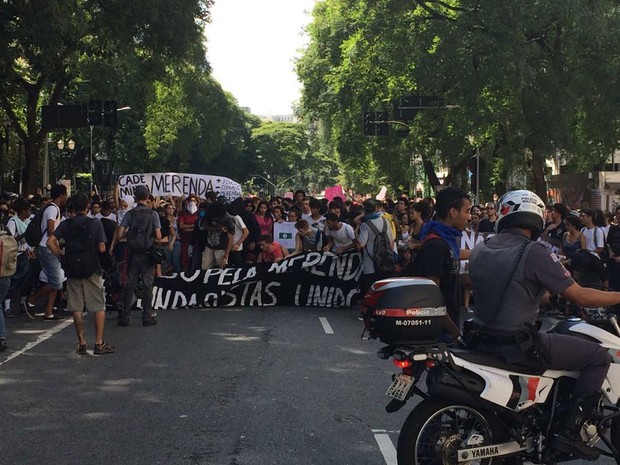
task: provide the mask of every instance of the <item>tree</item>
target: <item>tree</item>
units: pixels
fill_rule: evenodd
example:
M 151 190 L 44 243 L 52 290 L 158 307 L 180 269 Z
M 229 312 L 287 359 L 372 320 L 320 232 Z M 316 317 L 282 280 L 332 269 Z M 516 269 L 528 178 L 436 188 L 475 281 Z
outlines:
M 26 0 L 13 0 L 5 3 L 0 11 L 0 78 L 3 84 L 0 88 L 0 105 L 18 138 L 23 142 L 25 155 L 24 190 L 33 192 L 37 184 L 40 150 L 46 134 L 40 125 L 40 111 L 43 104 L 56 105 L 62 102 L 65 92 L 85 77 L 83 73 L 88 64 L 107 60 L 117 62 L 119 57 L 131 58 L 141 66 L 134 68 L 150 76 L 162 74 L 168 61 L 178 62 L 186 59 L 194 63 L 204 58 L 204 50 L 194 44 L 202 44 L 203 27 L 208 18 L 208 9 L 212 0 L 181 0 L 172 3 L 164 0 L 126 0 L 89 2 L 85 1 L 67 2 L 60 0 L 33 2 Z M 115 74 L 103 79 L 118 80 L 123 78 Z
M 615 26 L 620 12 L 611 0 L 552 2 L 540 2 L 533 0 L 511 0 L 500 2 L 480 2 L 468 0 L 402 2 L 395 0 L 360 2 L 349 0 L 326 0 L 315 7 L 313 23 L 309 27 L 311 41 L 297 67 L 304 89 L 302 105 L 304 117 L 321 121 L 330 131 L 324 134 L 342 164 L 362 160 L 370 154 L 383 174 L 388 174 L 389 164 L 381 161 L 385 153 L 405 171 L 407 153 L 419 153 L 429 180 L 434 174 L 436 162 L 447 167 L 449 183 L 466 186 L 466 161 L 471 155 L 473 141 L 484 159 L 503 159 L 504 175 L 520 170 L 529 176 L 528 184 L 545 198 L 545 159 L 559 146 L 596 166 L 617 146 L 618 130 L 616 111 L 619 92 L 615 71 L 618 67 L 620 34 Z M 406 141 L 364 139 L 361 135 L 361 115 L 364 109 L 387 110 L 395 99 L 414 92 L 439 97 L 442 108 L 422 111 L 409 123 L 410 131 Z M 486 163 L 490 170 L 498 163 Z

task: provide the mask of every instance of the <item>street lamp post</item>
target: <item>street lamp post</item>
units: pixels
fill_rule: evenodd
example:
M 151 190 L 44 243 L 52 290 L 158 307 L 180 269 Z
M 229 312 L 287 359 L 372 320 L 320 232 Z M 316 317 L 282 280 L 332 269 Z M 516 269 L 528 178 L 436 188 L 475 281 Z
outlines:
M 57 143 L 57 147 L 65 161 L 66 161 L 65 166 L 65 173 L 64 175 L 65 179 L 71 182 L 70 171 L 70 165 L 71 153 L 75 148 L 75 143 L 71 138 L 67 143 L 66 148 L 67 146 L 67 151 L 65 151 L 65 143 L 63 139 L 60 139 Z

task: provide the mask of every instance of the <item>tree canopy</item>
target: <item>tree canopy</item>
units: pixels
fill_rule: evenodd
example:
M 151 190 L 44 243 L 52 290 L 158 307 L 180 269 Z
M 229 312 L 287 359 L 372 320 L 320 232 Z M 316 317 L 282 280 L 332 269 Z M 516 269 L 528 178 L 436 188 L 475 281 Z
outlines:
M 481 181 L 488 194 L 505 186 L 490 184 L 504 179 L 508 187 L 532 187 L 545 198 L 545 160 L 560 149 L 592 166 L 601 166 L 618 143 L 616 110 L 620 31 L 614 26 L 620 17 L 616 3 L 608 0 L 552 2 L 517 0 L 479 2 L 471 0 L 436 0 L 405 2 L 398 0 L 325 0 L 316 4 L 313 21 L 308 30 L 311 41 L 296 68 L 304 86 L 301 108 L 304 116 L 321 122 L 323 143 L 341 163 L 351 168 L 347 173 L 351 185 L 363 184 L 372 164 L 394 187 L 403 186 L 423 167 L 430 183 L 436 185 L 435 170 L 442 165 L 448 169 L 448 184 L 468 186 L 467 164 L 477 147 L 487 167 Z M 367 138 L 362 135 L 363 111 L 367 109 L 392 112 L 393 102 L 412 93 L 439 97 L 439 107 L 421 111 L 409 125 L 408 137 Z M 498 167 L 504 173 L 497 177 Z

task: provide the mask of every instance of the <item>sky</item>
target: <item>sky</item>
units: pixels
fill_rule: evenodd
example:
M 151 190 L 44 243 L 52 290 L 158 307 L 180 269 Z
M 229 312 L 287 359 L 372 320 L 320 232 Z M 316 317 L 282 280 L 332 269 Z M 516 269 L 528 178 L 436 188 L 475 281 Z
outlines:
M 316 0 L 216 0 L 211 10 L 212 22 L 206 27 L 207 45 L 207 57 L 211 65 L 213 74 L 225 90 L 232 93 L 241 107 L 249 107 L 253 114 L 264 116 L 292 114 L 292 104 L 300 98 L 300 84 L 294 71 L 294 58 L 300 56 L 300 49 L 306 45 L 308 40 L 302 30 L 311 20 L 311 12 Z

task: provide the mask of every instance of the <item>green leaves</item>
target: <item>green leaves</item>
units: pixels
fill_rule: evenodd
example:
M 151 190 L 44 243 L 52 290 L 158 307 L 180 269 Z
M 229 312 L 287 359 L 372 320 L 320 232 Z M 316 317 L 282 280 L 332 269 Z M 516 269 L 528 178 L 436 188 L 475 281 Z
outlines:
M 453 183 L 467 187 L 467 173 L 463 161 L 471 152 L 469 136 L 473 136 L 484 158 L 501 158 L 505 163 L 487 163 L 488 168 L 502 166 L 504 180 L 512 184 L 509 173 L 521 170 L 529 173 L 528 187 L 534 186 L 544 198 L 543 163 L 558 145 L 591 164 L 600 164 L 600 153 L 608 153 L 618 145 L 617 111 L 620 95 L 615 74 L 619 64 L 620 34 L 616 26 L 620 12 L 611 0 L 543 2 L 535 0 L 479 1 L 467 0 L 402 2 L 394 0 L 355 2 L 344 0 L 325 0 L 315 8 L 313 24 L 309 28 L 311 42 L 298 64 L 298 73 L 304 85 L 302 109 L 305 115 L 321 120 L 330 130 L 325 140 L 342 162 L 366 159 L 359 154 L 370 154 L 378 168 L 376 184 L 386 175 L 395 186 L 403 184 L 386 159 L 399 164 L 401 173 L 407 172 L 406 157 L 396 155 L 410 149 L 437 167 L 445 166 Z M 375 111 L 389 109 L 393 100 L 416 91 L 424 95 L 438 95 L 449 108 L 421 112 L 414 121 L 407 141 L 388 139 L 381 141 L 360 138 L 360 113 L 366 109 Z M 493 193 L 499 174 L 489 172 L 481 176 L 488 198 Z

